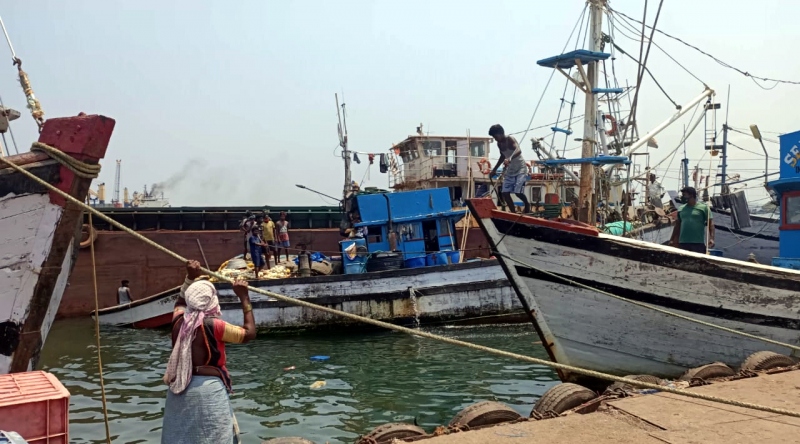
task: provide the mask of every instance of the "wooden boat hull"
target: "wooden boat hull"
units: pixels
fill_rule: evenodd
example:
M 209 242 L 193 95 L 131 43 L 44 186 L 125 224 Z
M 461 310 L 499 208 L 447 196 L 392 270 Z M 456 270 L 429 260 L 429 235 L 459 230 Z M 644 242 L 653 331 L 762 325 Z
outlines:
M 532 318 L 551 358 L 558 362 L 620 375 L 649 374 L 675 378 L 687 369 L 719 360 L 735 368 L 751 353 L 764 349 L 791 355 L 791 350 L 678 318 L 608 296 L 605 292 L 715 324 L 795 345 L 800 344 L 800 272 L 688 252 L 670 247 L 598 233 L 590 227 L 514 215 L 495 210 L 493 204 L 475 200 L 470 203 L 505 272 Z M 566 379 L 572 379 L 571 375 L 561 374 Z
M 76 239 L 80 232 L 83 209 L 6 165 L 0 160 L 0 373 L 29 371 L 35 367 L 40 353 L 68 282 L 77 254 Z M 55 147 L 67 154 L 86 163 L 96 164 L 104 155 L 114 126 L 114 120 L 101 116 L 83 116 L 54 119 L 45 122 L 39 141 Z M 37 153 L 26 153 L 7 158 L 13 162 L 82 202 L 85 198 L 92 180 L 78 177 L 71 171 L 46 155 Z
M 251 285 L 289 296 L 362 316 L 393 322 L 410 322 L 417 318 L 422 323 L 457 322 L 501 322 L 522 321 L 526 319 L 519 302 L 496 259 L 457 264 L 350 275 L 323 276 L 255 281 Z M 251 292 L 250 296 L 257 325 L 260 329 L 285 330 L 348 326 L 354 322 L 337 316 L 279 301 Z M 163 325 L 168 324 L 173 304 L 178 295 L 179 287 L 132 304 L 100 310 L 100 322 L 104 324 L 137 327 L 143 325 L 151 327 L 163 320 Z M 233 293 L 231 285 L 226 283 L 216 283 L 225 321 L 239 324 L 243 323 L 241 306 Z

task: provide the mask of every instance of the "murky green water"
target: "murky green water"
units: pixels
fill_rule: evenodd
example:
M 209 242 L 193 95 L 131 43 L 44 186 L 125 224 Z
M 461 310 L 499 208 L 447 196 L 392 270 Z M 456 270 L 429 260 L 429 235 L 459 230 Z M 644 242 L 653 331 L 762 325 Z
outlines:
M 302 436 L 318 443 L 352 443 L 360 435 L 383 423 L 399 421 L 416 422 L 428 431 L 447 422 L 463 407 L 480 400 L 496 400 L 508 404 L 526 416 L 538 396 L 556 383 L 556 373 L 545 367 L 521 363 L 428 340 L 391 332 L 336 334 L 303 334 L 287 336 L 260 336 L 250 344 L 228 347 L 228 362 L 234 384 L 232 403 L 243 434 L 243 443 L 258 443 L 264 439 L 283 436 Z M 112 438 L 115 443 L 159 442 L 166 387 L 161 381 L 169 352 L 169 342 L 166 332 L 119 329 L 102 329 L 104 374 Z M 50 334 L 39 366 L 56 375 L 71 393 L 70 441 L 76 443 L 103 442 L 105 438 L 92 322 L 82 320 L 57 322 Z M 533 343 L 538 340 L 529 325 L 511 325 L 428 329 L 439 334 L 510 351 L 546 358 L 543 348 Z M 311 362 L 309 356 L 330 355 L 329 362 Z M 322 379 L 327 384 L 319 389 L 310 389 L 311 384 Z M 284 371 L 288 366 L 295 366 L 296 370 Z

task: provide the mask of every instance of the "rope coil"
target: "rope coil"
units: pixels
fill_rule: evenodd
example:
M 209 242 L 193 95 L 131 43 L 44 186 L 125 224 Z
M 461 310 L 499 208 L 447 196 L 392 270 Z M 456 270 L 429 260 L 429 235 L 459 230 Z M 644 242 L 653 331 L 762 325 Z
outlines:
M 301 299 L 297 299 L 262 289 L 248 286 L 248 290 L 291 304 L 325 312 L 337 316 L 399 332 L 426 338 L 499 356 L 540 365 L 599 379 L 625 383 L 633 386 L 647 388 L 692 398 L 788 416 L 800 418 L 800 412 L 723 398 L 645 382 L 595 371 L 483 346 L 393 324 L 345 312 L 332 308 L 315 304 Z M 94 208 L 63 191 L 12 162 L 5 161 L 10 167 L 94 215 L 162 252 L 182 262 L 187 262 L 187 259 L 115 221 Z M 215 272 L 201 267 L 201 271 L 222 281 L 233 283 L 232 279 L 222 276 Z

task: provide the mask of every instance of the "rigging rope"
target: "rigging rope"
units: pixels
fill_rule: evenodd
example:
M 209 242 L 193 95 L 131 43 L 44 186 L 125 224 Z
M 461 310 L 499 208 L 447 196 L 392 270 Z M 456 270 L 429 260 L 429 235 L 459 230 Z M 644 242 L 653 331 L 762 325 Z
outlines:
M 91 179 L 98 177 L 101 167 L 99 164 L 95 165 L 89 164 L 81 161 L 57 149 L 40 142 L 33 142 L 31 149 L 32 152 L 43 152 L 64 166 L 71 171 L 77 176 L 82 178 Z
M 777 84 L 785 84 L 800 85 L 800 81 L 794 81 L 768 78 L 757 76 L 729 64 L 693 45 L 688 43 L 681 39 L 665 32 L 652 26 L 647 25 L 642 22 L 627 15 L 615 9 L 608 7 L 609 11 L 622 16 L 630 20 L 652 29 L 669 38 L 677 41 L 688 47 L 693 49 L 710 58 L 722 66 L 738 72 L 743 75 L 752 79 L 760 88 L 769 90 L 775 87 L 767 88 L 761 85 L 754 80 L 759 80 L 773 82 Z
M 633 386 L 651 389 L 697 399 L 788 416 L 800 418 L 800 412 L 766 406 L 679 389 L 645 382 L 595 371 L 501 350 L 458 340 L 427 332 L 409 328 L 345 312 L 332 308 L 311 303 L 302 299 L 297 299 L 262 289 L 248 286 L 248 290 L 294 305 L 324 312 L 356 321 L 416 336 L 422 337 L 495 355 L 531 363 L 595 378 L 629 384 Z M 184 263 L 187 259 L 115 221 L 94 208 L 79 200 L 12 162 L 5 161 L 10 167 L 83 209 L 158 250 Z M 233 282 L 233 280 L 201 267 L 204 273 L 226 282 Z
M 107 406 L 106 393 L 104 383 L 102 359 L 99 320 L 99 302 L 96 265 L 95 256 L 95 241 L 90 242 L 90 248 L 92 267 L 92 274 L 95 303 L 95 331 L 97 352 L 98 372 L 100 381 L 102 405 L 106 436 L 106 443 L 111 444 L 111 440 Z M 91 211 L 88 216 L 89 228 L 93 227 Z

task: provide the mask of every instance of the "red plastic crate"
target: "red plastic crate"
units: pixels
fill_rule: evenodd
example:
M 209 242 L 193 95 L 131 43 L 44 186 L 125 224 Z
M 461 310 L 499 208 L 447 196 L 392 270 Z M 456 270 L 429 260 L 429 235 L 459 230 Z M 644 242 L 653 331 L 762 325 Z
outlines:
M 31 371 L 33 372 L 17 373 L 0 375 L 0 430 L 13 431 L 18 432 L 29 444 L 68 444 L 68 434 L 69 392 L 54 375 L 43 371 Z

